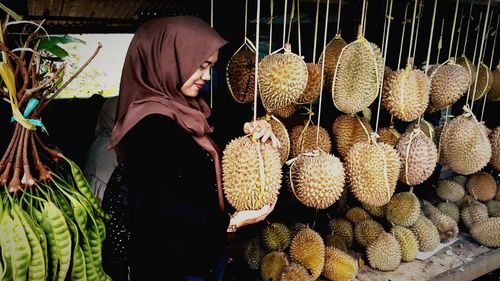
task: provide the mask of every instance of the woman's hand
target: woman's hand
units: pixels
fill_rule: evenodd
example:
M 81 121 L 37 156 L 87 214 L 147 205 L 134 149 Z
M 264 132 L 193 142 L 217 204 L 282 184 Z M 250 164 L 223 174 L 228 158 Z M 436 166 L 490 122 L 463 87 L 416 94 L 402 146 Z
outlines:
M 245 134 L 251 134 L 255 140 L 259 140 L 263 143 L 270 141 L 273 147 L 277 148 L 281 145 L 278 139 L 272 130 L 271 124 L 265 120 L 261 119 L 254 122 L 246 122 L 244 125 L 243 130 Z
M 272 204 L 266 205 L 262 208 L 258 210 L 236 211 L 231 217 L 229 225 L 235 225 L 237 229 L 238 229 L 244 226 L 254 224 L 262 221 L 273 211 L 277 201 L 277 198 Z

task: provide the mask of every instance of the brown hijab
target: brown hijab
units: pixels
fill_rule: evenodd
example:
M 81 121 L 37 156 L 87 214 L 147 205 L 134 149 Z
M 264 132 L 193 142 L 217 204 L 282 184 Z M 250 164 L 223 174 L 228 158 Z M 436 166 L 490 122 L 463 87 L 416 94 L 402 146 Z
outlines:
M 119 162 L 123 160 L 119 147 L 120 142 L 129 130 L 137 124 L 144 117 L 151 114 L 160 114 L 170 117 L 204 149 L 211 155 L 214 160 L 219 197 L 219 206 L 223 211 L 222 176 L 220 151 L 209 135 L 213 130 L 212 126 L 208 124 L 207 119 L 212 112 L 202 97 L 191 98 L 184 95 L 180 90 L 182 86 L 205 60 L 217 50 L 227 43 L 220 35 L 201 19 L 191 16 L 177 16 L 151 20 L 143 24 L 136 32 L 129 46 L 122 72 L 116 122 L 112 132 L 110 147 L 116 150 Z

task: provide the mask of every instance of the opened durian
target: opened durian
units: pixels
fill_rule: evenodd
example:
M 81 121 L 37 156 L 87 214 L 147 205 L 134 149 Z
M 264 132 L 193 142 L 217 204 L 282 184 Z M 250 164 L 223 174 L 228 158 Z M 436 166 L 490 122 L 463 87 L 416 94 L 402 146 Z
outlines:
M 469 97 L 472 101 L 472 99 L 477 100 L 481 98 L 487 93 L 491 90 L 493 83 L 493 74 L 489 67 L 483 63 L 481 63 L 479 69 L 479 73 L 477 77 L 477 85 L 471 85 L 471 93 Z M 474 91 L 475 88 L 475 93 Z
M 310 151 L 300 154 L 290 168 L 292 179 L 292 189 L 295 195 L 300 202 L 309 207 L 321 209 L 327 208 L 337 201 L 343 192 L 344 180 L 344 170 L 342 164 L 338 158 L 333 155 L 320 150 L 310 150 Z
M 441 153 L 443 153 L 447 163 L 452 170 L 458 174 L 467 175 L 477 172 L 487 165 L 491 157 L 491 145 L 488 136 L 488 130 L 483 123 L 478 121 L 474 115 L 469 116 L 465 115 L 461 115 L 450 120 L 442 133 L 441 146 Z
M 457 202 L 463 198 L 465 194 L 465 190 L 464 187 L 455 181 L 449 180 L 439 180 L 437 184 L 436 191 L 437 196 L 444 201 L 453 202 Z
M 280 277 L 283 270 L 289 264 L 288 259 L 285 253 L 280 251 L 272 251 L 265 255 L 262 261 L 261 268 L 261 274 L 262 280 L 271 281 L 277 281 Z
M 415 194 L 411 192 L 400 192 L 394 194 L 387 205 L 386 212 L 386 217 L 388 221 L 396 225 L 400 225 L 402 226 L 409 227 L 415 223 L 418 218 L 420 214 L 420 204 L 419 200 Z
M 373 132 L 373 130 L 368 120 L 362 117 L 359 117 L 355 115 L 348 115 L 342 114 L 335 119 L 332 126 L 332 132 L 334 140 L 336 144 L 337 149 L 342 159 L 345 159 L 351 147 L 355 144 L 359 142 L 370 143 L 371 138 L 370 137 Z
M 335 71 L 339 56 L 342 50 L 347 44 L 344 39 L 339 35 L 341 34 L 336 34 L 334 38 L 327 44 L 324 52 L 322 52 L 318 60 L 318 64 L 321 65 L 323 62 L 323 54 L 326 53 L 326 57 L 324 59 L 325 66 L 324 67 L 324 87 L 327 89 L 331 89 L 332 83 L 334 77 Z
M 293 260 L 303 265 L 308 271 L 311 275 L 312 279 L 315 280 L 319 277 L 322 271 L 324 266 L 325 256 L 325 248 L 323 240 L 321 236 L 315 231 L 309 228 L 305 228 L 300 230 L 297 234 L 292 240 L 290 248 L 290 255 Z
M 396 118 L 403 121 L 408 122 L 415 120 L 423 114 L 427 108 L 429 101 L 430 81 L 423 71 L 415 69 L 412 69 L 409 64 L 405 69 L 401 69 L 390 74 L 384 82 L 384 90 L 382 96 L 382 105 Z
M 470 232 L 473 238 L 482 245 L 489 247 L 497 248 L 500 247 L 500 218 L 494 217 L 496 218 L 488 218 L 476 224 L 471 228 Z
M 410 228 L 415 235 L 419 243 L 419 249 L 424 252 L 433 250 L 439 245 L 440 241 L 440 236 L 438 231 L 435 225 L 422 213 L 417 220 Z
M 414 186 L 422 183 L 432 175 L 436 166 L 437 160 L 437 150 L 432 140 L 428 137 L 418 128 L 410 132 L 404 133 L 400 138 L 396 147 L 397 150 L 400 157 L 401 164 L 401 168 L 399 177 L 399 181 L 406 183 L 407 185 Z
M 361 35 L 358 39 L 343 48 L 338 60 L 332 86 L 332 99 L 335 107 L 345 114 L 354 114 L 368 107 L 374 101 L 378 94 L 378 89 L 381 84 L 384 71 L 384 62 L 379 48 L 374 44 L 368 41 Z
M 264 107 L 271 112 L 289 105 L 297 100 L 306 88 L 308 77 L 308 70 L 303 58 L 291 52 L 290 44 L 286 44 L 284 53 L 274 53 L 267 56 L 259 63 L 259 74 L 258 81 L 261 100 Z
M 284 268 L 281 274 L 280 281 L 312 281 L 314 280 L 310 275 L 305 267 L 298 263 L 293 262 L 291 264 Z
M 249 103 L 254 101 L 255 83 L 255 47 L 254 47 L 248 43 L 241 46 L 230 59 L 226 68 L 226 79 L 229 91 L 234 99 L 236 101 L 242 103 Z
M 281 223 L 273 223 L 268 225 L 263 229 L 262 234 L 262 240 L 267 249 L 271 251 L 281 250 L 282 251 L 289 247 L 292 238 L 291 233 L 287 226 Z
M 321 78 L 321 65 L 311 63 L 307 63 L 308 79 L 306 87 L 302 94 L 298 98 L 295 102 L 297 104 L 307 104 L 315 102 L 319 98 L 320 94 Z
M 325 256 L 325 263 L 322 275 L 328 279 L 332 281 L 349 281 L 355 278 L 358 271 L 358 265 L 356 260 L 346 253 L 336 248 L 330 247 L 326 247 Z
M 496 69 L 492 73 L 493 76 L 492 77 L 493 83 L 490 92 L 487 96 L 488 100 L 495 102 L 500 101 L 500 65 L 497 65 Z
M 317 125 L 313 125 L 309 123 L 306 127 L 302 125 L 298 125 L 293 127 L 290 135 L 291 143 L 291 148 L 290 157 L 296 157 L 301 153 L 305 151 L 313 150 L 319 148 L 325 152 L 330 154 L 331 148 L 331 142 L 330 137 L 326 129 L 320 126 L 319 131 L 318 145 L 316 139 L 318 129 Z
M 469 192 L 471 196 L 480 201 L 487 201 L 491 200 L 495 197 L 497 190 L 497 185 L 495 179 L 489 173 L 483 172 L 478 172 L 471 175 L 467 183 L 467 187 Z
M 351 190 L 357 199 L 363 203 L 375 206 L 381 206 L 387 204 L 394 192 L 400 169 L 400 160 L 396 150 L 388 145 L 383 143 L 376 144 L 360 143 L 356 143 L 350 150 L 347 156 L 345 166 L 348 180 Z
M 431 112 L 443 109 L 459 100 L 466 92 L 470 83 L 469 78 L 469 74 L 467 70 L 461 66 L 456 64 L 448 64 L 446 65 L 440 65 L 431 70 L 430 79 L 431 77 L 430 100 L 429 107 Z
M 391 228 L 391 232 L 398 242 L 400 246 L 401 252 L 401 260 L 405 262 L 409 262 L 415 260 L 419 249 L 419 244 L 417 239 L 411 230 L 405 227 L 396 225 Z
M 497 171 L 500 172 L 500 127 L 496 127 L 489 136 L 490 141 L 491 145 L 491 149 L 492 153 L 491 158 L 489 162 L 492 167 Z
M 383 271 L 391 271 L 396 269 L 400 265 L 401 261 L 401 251 L 400 246 L 398 242 L 394 236 L 386 232 L 382 232 L 367 248 L 366 253 L 370 266 L 375 269 Z
M 223 152 L 222 167 L 223 188 L 227 201 L 237 210 L 257 210 L 275 201 L 279 192 L 282 178 L 280 156 L 277 150 L 269 144 L 262 144 L 257 142 L 253 142 L 250 137 L 244 136 L 232 140 L 225 148 Z
M 360 222 L 355 225 L 354 232 L 355 237 L 356 241 L 360 246 L 365 247 L 369 245 L 377 238 L 380 233 L 384 232 L 384 228 L 380 223 L 376 221 L 371 219 L 367 219 Z
M 364 220 L 368 219 L 372 219 L 371 215 L 364 209 L 360 207 L 352 207 L 345 213 L 346 218 L 354 224 L 356 224 Z
M 400 134 L 394 127 L 383 127 L 385 128 L 380 128 L 377 133 L 378 133 L 379 137 L 378 141 L 390 145 L 391 147 L 395 147 L 401 135 Z

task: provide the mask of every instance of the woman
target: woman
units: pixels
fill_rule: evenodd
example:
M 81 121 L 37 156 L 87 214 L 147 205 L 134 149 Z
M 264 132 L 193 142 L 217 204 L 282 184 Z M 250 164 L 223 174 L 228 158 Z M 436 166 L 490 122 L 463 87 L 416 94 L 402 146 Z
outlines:
M 142 25 L 136 32 L 128 50 L 122 74 L 116 124 L 113 130 L 110 147 L 115 149 L 118 157 L 121 183 L 128 189 L 130 240 L 128 247 L 128 261 L 131 280 L 204 280 L 212 272 L 213 280 L 222 280 L 222 272 L 213 277 L 216 268 L 223 268 L 227 233 L 241 227 L 261 221 L 274 209 L 274 203 L 260 210 L 237 212 L 231 215 L 225 214 L 221 175 L 221 152 L 210 136 L 214 130 L 207 120 L 211 112 L 205 101 L 199 96 L 199 92 L 210 79 L 210 70 L 217 60 L 219 48 L 228 43 L 202 20 L 189 15 L 151 20 Z M 274 145 L 279 145 L 267 121 L 244 124 L 244 132 L 264 142 L 272 141 Z

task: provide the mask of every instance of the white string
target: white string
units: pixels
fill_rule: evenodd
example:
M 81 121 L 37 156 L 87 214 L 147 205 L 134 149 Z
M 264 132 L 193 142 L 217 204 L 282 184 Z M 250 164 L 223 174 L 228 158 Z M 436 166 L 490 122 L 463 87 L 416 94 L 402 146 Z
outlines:
M 339 0 L 338 10 L 337 21 L 337 26 L 336 35 L 340 35 L 340 22 L 341 14 L 342 0 Z
M 258 93 L 257 92 L 258 86 L 259 60 L 259 47 L 260 41 L 259 43 L 260 31 L 260 0 L 257 0 L 257 11 L 256 20 L 257 18 L 256 25 L 256 38 L 255 59 L 255 69 L 254 90 L 254 112 L 253 121 L 256 122 L 257 118 L 257 97 Z
M 438 0 L 434 0 L 434 5 L 432 19 L 430 34 L 429 39 L 427 55 L 426 61 L 425 74 L 427 75 L 429 68 L 430 60 L 430 56 L 432 47 L 432 43 L 434 28 L 435 20 L 436 16 L 437 4 Z
M 448 60 L 451 58 L 452 50 L 454 39 L 455 29 L 458 12 L 459 2 L 459 0 L 456 0 L 456 3 L 454 17 L 451 32 L 451 36 L 449 44 Z
M 245 17 L 244 30 L 244 43 L 246 42 L 247 32 L 247 21 L 248 5 L 248 0 L 245 0 L 245 14 L 244 19 Z
M 473 97 L 471 103 L 471 111 L 472 111 L 474 103 L 475 98 L 474 98 L 476 90 L 477 90 L 477 85 L 480 68 L 482 63 L 482 59 L 481 54 L 483 53 L 484 41 L 488 23 L 488 18 L 490 9 L 491 1 L 492 0 L 488 0 L 488 3 L 485 17 L 485 21 L 482 36 L 480 49 L 479 53 L 480 55 L 477 66 L 476 79 L 475 83 L 474 84 Z
M 470 24 L 472 17 L 472 9 L 474 4 L 474 0 L 471 3 L 470 7 L 468 20 L 467 23 L 466 32 L 465 37 L 463 50 L 461 54 L 465 56 L 466 47 L 468 42 L 468 36 L 469 32 Z
M 462 23 L 464 18 L 464 13 L 465 7 L 463 7 L 459 25 L 457 32 L 458 32 L 457 37 L 457 43 L 455 49 L 455 55 L 454 53 L 455 61 L 456 61 L 458 55 L 458 51 L 460 43 L 460 39 L 462 27 Z
M 301 47 L 301 36 L 300 19 L 301 16 L 300 11 L 300 0 L 296 0 L 297 2 L 297 18 L 298 36 L 298 44 L 299 56 L 302 56 Z
M 363 37 L 365 36 L 366 28 L 367 16 L 368 10 L 368 6 L 369 2 L 367 1 L 366 0 L 366 5 L 364 9 L 364 13 L 363 26 Z
M 402 53 L 403 46 L 404 42 L 405 32 L 407 20 L 407 15 L 409 4 L 409 2 L 407 2 L 405 9 L 403 24 L 402 35 L 400 46 L 399 54 L 398 63 L 396 67 L 396 69 L 398 69 L 400 68 Z
M 210 68 L 210 108 L 213 108 L 213 68 Z M 214 11 L 213 6 L 213 0 L 211 0 L 210 11 L 210 25 L 213 29 L 213 15 Z
M 319 147 L 319 139 L 320 125 L 322 102 L 322 96 L 324 76 L 325 61 L 326 53 L 327 30 L 328 26 L 329 6 L 329 0 L 327 0 L 327 3 L 325 19 L 324 37 L 323 48 L 323 53 L 321 65 L 321 75 L 319 97 L 318 109 L 318 113 L 316 139 L 316 146 Z
M 491 55 L 490 60 L 490 64 L 489 62 L 490 69 L 493 69 L 493 60 L 495 51 L 497 36 L 499 31 L 500 13 L 499 13 L 497 17 L 497 23 L 496 27 L 495 34 L 493 41 L 493 46 Z
M 413 10 L 412 24 L 411 27 L 410 40 L 408 54 L 407 60 L 408 59 L 409 61 L 411 54 L 413 42 L 413 38 L 415 25 L 416 18 L 417 4 L 418 1 L 415 0 L 415 2 Z
M 438 43 L 438 50 L 436 60 L 436 64 L 439 64 L 440 52 L 441 52 L 442 44 L 443 33 L 444 25 L 444 19 L 443 17 L 442 21 L 440 37 Z
M 361 31 L 359 35 L 358 33 L 358 36 L 364 36 L 364 32 L 363 28 L 364 24 L 364 18 L 366 14 L 365 13 L 366 0 L 363 0 L 362 9 L 361 20 L 360 24 L 361 28 L 360 27 Z
M 286 30 L 287 14 L 287 7 L 288 3 L 287 5 L 288 0 L 285 0 L 284 12 L 283 25 L 283 39 L 282 48 L 286 47 L 285 46 Z
M 477 45 L 479 37 L 479 30 L 482 18 L 482 10 L 479 15 L 479 20 L 478 25 L 475 30 L 477 31 L 477 34 L 474 49 L 472 60 L 472 65 L 470 66 L 472 70 L 473 65 L 474 67 L 476 53 L 477 49 Z M 469 107 L 469 98 L 471 90 L 471 87 L 468 87 L 466 98 L 466 106 Z M 472 80 L 472 77 L 471 78 Z
M 274 4 L 274 0 L 271 0 L 270 3 L 270 27 L 269 34 L 270 32 L 269 39 L 269 45 L 268 54 L 270 54 L 272 50 L 272 34 L 273 18 Z
M 316 51 L 317 39 L 318 27 L 319 9 L 320 0 L 317 0 L 316 12 L 315 27 L 314 37 L 313 48 L 313 56 L 312 63 L 315 63 L 316 59 Z
M 386 42 L 385 41 L 386 29 L 388 18 L 387 13 L 388 15 L 388 8 L 389 2 L 390 1 L 386 0 L 384 19 L 383 35 L 382 40 L 381 46 L 381 50 L 383 50 Z
M 419 10 L 417 20 L 416 32 L 415 39 L 415 44 L 414 42 L 412 57 L 415 62 L 416 60 L 415 58 L 416 54 L 416 50 L 419 33 L 420 21 L 422 17 L 422 12 L 423 2 L 420 2 L 419 5 Z
M 390 0 L 389 9 L 389 13 L 387 27 L 386 34 L 385 39 L 386 37 L 386 44 L 384 45 L 383 54 L 383 66 L 385 67 L 386 62 L 387 50 L 389 40 L 390 30 L 392 15 L 393 0 Z M 375 132 L 378 132 L 379 121 L 381 105 L 382 87 L 381 85 L 379 88 L 379 96 L 377 113 L 376 120 L 375 128 Z M 384 78 L 384 72 L 382 72 L 381 82 Z M 392 114 L 391 117 L 392 119 Z

